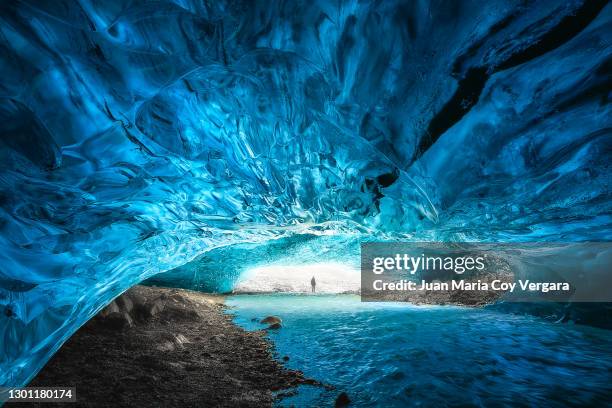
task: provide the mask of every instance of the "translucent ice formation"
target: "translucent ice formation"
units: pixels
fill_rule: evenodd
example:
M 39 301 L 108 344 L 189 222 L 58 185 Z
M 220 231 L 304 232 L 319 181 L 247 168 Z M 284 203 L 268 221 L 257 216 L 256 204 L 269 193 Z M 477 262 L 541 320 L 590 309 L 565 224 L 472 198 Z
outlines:
M 378 1 L 239 2 L 182 0 L 154 2 L 76 0 L 1 2 L 0 16 L 0 385 L 24 385 L 70 334 L 119 293 L 146 278 L 193 262 L 206 262 L 208 251 L 226 251 L 214 269 L 208 267 L 202 281 L 230 288 L 239 273 L 232 265 L 240 253 L 255 264 L 287 256 L 298 240 L 301 254 L 337 261 L 356 249 L 359 239 L 510 241 L 543 240 L 609 240 L 612 236 L 610 182 L 611 120 L 610 95 L 612 7 L 605 1 Z M 250 256 L 249 245 L 260 249 Z

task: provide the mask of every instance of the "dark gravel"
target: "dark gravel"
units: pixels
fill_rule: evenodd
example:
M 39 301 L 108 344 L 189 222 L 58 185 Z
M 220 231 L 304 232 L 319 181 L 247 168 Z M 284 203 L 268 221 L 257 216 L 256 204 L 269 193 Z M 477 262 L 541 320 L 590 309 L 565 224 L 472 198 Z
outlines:
M 275 399 L 275 390 L 290 395 L 298 384 L 318 385 L 316 381 L 304 378 L 301 372 L 287 369 L 273 357 L 273 349 L 264 332 L 248 332 L 233 324 L 230 316 L 224 314 L 223 298 L 185 290 L 136 286 L 117 299 L 70 338 L 32 382 L 29 386 L 76 386 L 77 403 L 69 406 L 103 407 L 116 406 L 176 407 L 254 407 L 271 406 Z

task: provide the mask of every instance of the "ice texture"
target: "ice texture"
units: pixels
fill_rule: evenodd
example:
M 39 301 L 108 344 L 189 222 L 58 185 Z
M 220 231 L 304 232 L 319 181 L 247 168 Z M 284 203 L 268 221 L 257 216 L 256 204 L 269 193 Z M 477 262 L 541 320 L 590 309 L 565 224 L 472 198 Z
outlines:
M 289 256 L 296 241 L 304 258 L 334 262 L 357 252 L 359 239 L 468 241 L 610 240 L 612 201 L 610 197 L 612 8 L 607 1 L 237 1 L 176 0 L 172 1 L 28 0 L 0 2 L 0 385 L 25 385 L 69 335 L 115 296 L 140 281 L 178 267 L 198 274 L 193 262 L 208 262 L 203 281 L 228 289 L 246 262 L 277 261 Z

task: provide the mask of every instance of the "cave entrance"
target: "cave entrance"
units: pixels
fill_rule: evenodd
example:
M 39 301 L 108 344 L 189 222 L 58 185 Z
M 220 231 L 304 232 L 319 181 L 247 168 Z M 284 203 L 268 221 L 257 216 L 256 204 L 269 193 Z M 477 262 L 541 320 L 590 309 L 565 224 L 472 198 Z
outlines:
M 360 273 L 357 268 L 341 263 L 325 262 L 320 263 L 289 265 L 270 265 L 253 267 L 245 272 L 238 281 L 234 289 L 234 293 L 311 293 L 311 280 L 313 276 L 316 281 L 316 294 L 358 293 L 360 288 Z

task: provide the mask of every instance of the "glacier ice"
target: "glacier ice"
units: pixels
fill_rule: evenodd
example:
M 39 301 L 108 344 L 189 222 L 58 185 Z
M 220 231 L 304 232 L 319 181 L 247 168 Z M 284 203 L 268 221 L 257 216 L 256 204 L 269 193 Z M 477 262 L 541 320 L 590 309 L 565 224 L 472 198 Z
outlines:
M 275 263 L 296 250 L 301 263 L 320 258 L 330 261 L 352 258 L 360 239 L 470 241 L 611 240 L 610 196 L 612 7 L 605 1 L 342 1 L 276 2 L 179 0 L 156 2 L 77 0 L 1 2 L 0 8 L 0 310 L 0 385 L 24 385 L 70 334 L 119 293 L 142 280 L 173 269 L 198 275 L 203 287 L 229 289 L 242 270 L 236 260 Z

